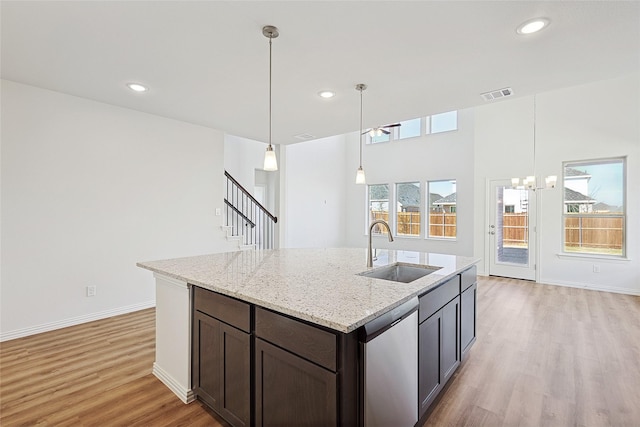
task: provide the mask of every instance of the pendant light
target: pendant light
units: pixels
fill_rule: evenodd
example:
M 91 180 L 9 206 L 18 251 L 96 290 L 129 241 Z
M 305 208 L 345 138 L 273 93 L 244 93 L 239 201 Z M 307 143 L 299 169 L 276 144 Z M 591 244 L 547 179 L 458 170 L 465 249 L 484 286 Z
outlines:
M 279 35 L 278 29 L 274 26 L 267 25 L 263 27 L 262 32 L 265 37 L 269 38 L 269 133 L 268 146 L 266 149 L 264 161 L 264 171 L 274 171 L 278 170 L 276 155 L 272 145 L 272 39 L 278 37 Z
M 360 141 L 359 150 L 359 166 L 357 170 L 356 177 L 356 184 L 366 184 L 365 174 L 362 166 L 363 132 L 363 101 L 362 92 L 367 89 L 367 84 L 358 84 L 354 87 L 360 92 L 360 131 L 359 135 Z

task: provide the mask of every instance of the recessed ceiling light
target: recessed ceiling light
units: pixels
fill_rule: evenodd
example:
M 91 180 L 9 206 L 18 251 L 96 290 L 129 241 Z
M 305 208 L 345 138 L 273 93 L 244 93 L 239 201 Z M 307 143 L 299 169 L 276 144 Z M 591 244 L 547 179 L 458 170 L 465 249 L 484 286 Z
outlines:
M 141 84 L 137 83 L 128 83 L 127 86 L 130 89 L 136 92 L 145 92 L 149 89 L 147 87 Z
M 550 23 L 549 19 L 545 18 L 537 18 L 526 21 L 519 26 L 516 31 L 519 34 L 525 35 L 534 33 L 539 31 L 547 27 Z
M 326 99 L 331 98 L 335 96 L 335 92 L 327 90 L 325 90 L 318 93 L 319 96 Z

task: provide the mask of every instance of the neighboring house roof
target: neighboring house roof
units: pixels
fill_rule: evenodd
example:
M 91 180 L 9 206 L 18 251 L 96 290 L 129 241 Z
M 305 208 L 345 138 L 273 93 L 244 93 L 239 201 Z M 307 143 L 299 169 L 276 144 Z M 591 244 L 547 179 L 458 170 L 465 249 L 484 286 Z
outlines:
M 564 177 L 567 178 L 574 178 L 578 177 L 583 178 L 588 178 L 592 176 L 585 171 L 581 171 L 577 169 L 569 167 L 566 167 Z
M 370 189 L 370 196 L 371 200 L 385 200 L 389 198 L 389 192 L 388 185 L 373 185 L 369 187 Z
M 441 199 L 442 197 L 443 196 L 437 193 L 430 193 L 429 196 L 429 205 L 433 205 L 435 201 Z
M 618 206 L 613 206 L 609 205 L 603 202 L 599 202 L 593 205 L 593 210 L 597 212 L 622 212 L 622 207 Z
M 420 189 L 418 186 L 411 184 L 400 184 L 397 188 L 398 194 L 397 199 L 400 204 L 404 207 L 414 206 L 419 207 L 421 203 L 420 202 Z
M 576 203 L 595 203 L 596 201 L 585 195 L 569 188 L 565 187 L 564 190 L 564 197 L 565 203 L 571 202 Z
M 434 205 L 451 205 L 456 204 L 457 193 L 452 193 L 452 194 L 434 201 L 431 203 Z

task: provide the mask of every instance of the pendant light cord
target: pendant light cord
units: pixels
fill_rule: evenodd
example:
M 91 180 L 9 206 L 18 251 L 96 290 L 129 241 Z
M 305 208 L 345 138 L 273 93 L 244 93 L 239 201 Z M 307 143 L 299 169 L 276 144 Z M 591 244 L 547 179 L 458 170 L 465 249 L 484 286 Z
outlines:
M 271 148 L 272 134 L 272 35 L 269 38 L 269 148 Z
M 362 154 L 363 146 L 362 142 L 363 116 L 363 96 L 362 89 L 360 89 L 360 136 L 359 134 L 360 142 L 360 160 L 359 167 L 362 168 Z
M 534 106 L 533 115 L 533 159 L 534 163 L 533 168 L 534 177 L 535 177 L 536 171 L 536 96 L 534 93 L 533 108 Z

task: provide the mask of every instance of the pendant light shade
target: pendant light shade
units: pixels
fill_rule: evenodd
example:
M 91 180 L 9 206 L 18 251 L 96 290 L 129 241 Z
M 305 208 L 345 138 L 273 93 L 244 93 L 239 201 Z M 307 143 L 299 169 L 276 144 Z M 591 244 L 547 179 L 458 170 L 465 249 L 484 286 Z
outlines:
M 368 86 L 364 84 L 358 84 L 354 87 L 360 92 L 360 128 L 359 139 L 360 137 L 359 146 L 359 166 L 356 173 L 356 184 L 366 184 L 365 174 L 362 165 L 363 131 L 362 132 L 363 124 L 363 108 L 362 93 Z
M 268 146 L 266 149 L 264 161 L 264 171 L 277 171 L 278 167 L 275 152 L 272 145 L 272 39 L 278 37 L 279 33 L 276 27 L 268 25 L 263 27 L 262 32 L 265 37 L 269 38 L 269 141 Z
M 272 146 L 270 145 L 269 145 L 266 150 L 265 154 L 264 163 L 264 170 L 267 171 L 275 171 L 278 169 L 276 156 Z

